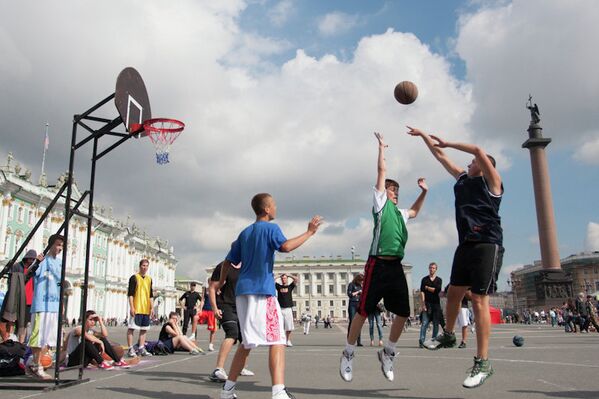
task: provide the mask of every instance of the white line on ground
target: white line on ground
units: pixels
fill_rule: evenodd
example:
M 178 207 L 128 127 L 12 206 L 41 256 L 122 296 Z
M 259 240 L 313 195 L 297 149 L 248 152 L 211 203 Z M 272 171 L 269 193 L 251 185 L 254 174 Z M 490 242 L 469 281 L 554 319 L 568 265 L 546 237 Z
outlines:
M 537 381 L 538 381 L 545 384 L 562 389 L 568 390 L 570 391 L 574 391 L 577 389 L 570 387 L 557 384 L 541 379 L 537 379 Z

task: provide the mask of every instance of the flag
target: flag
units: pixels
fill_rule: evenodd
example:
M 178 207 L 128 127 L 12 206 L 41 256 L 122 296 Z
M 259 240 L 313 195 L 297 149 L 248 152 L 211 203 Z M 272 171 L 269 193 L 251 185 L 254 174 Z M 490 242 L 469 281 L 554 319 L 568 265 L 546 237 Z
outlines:
M 45 152 L 48 148 L 49 144 L 49 138 L 48 131 L 46 128 L 44 143 L 44 150 Z

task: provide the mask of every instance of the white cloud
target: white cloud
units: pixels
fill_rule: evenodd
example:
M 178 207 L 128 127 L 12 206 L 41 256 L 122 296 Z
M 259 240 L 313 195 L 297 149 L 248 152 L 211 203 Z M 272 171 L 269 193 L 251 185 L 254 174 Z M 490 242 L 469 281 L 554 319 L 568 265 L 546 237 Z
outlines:
M 289 18 L 295 11 L 294 3 L 293 0 L 281 0 L 268 12 L 268 16 L 272 23 L 277 26 L 281 26 L 286 23 Z
M 349 31 L 358 24 L 359 19 L 357 15 L 352 15 L 336 11 L 327 14 L 319 19 L 318 24 L 318 31 L 324 36 L 332 36 L 342 34 Z
M 575 159 L 590 165 L 599 165 L 599 132 L 595 132 L 594 134 L 589 136 L 580 146 L 578 150 L 574 154 Z
M 599 118 L 597 110 L 599 99 L 599 52 L 588 50 L 596 47 L 596 39 L 599 35 L 599 8 L 594 0 L 567 2 L 559 0 L 548 0 L 541 3 L 527 0 L 516 0 L 509 2 L 483 2 L 475 12 L 462 16 L 455 48 L 458 55 L 465 61 L 468 81 L 474 86 L 473 99 L 477 106 L 477 111 L 472 120 L 472 126 L 477 135 L 488 137 L 514 149 L 529 137 L 526 132 L 530 118 L 529 111 L 523 108 L 530 92 L 540 107 L 544 136 L 553 138 L 553 146 L 581 146 L 578 155 L 586 161 L 590 160 L 590 149 L 583 148 L 589 136 L 595 139 Z
M 599 251 L 599 223 L 589 222 L 587 226 L 587 231 L 585 243 L 586 250 L 591 251 Z

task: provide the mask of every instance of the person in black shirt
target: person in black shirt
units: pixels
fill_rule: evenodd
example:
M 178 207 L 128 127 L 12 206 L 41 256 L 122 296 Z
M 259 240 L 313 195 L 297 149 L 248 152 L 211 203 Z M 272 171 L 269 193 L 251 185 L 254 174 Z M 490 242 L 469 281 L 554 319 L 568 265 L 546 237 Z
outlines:
M 438 137 L 429 135 L 418 129 L 408 127 L 408 134 L 421 137 L 433 155 L 456 180 L 454 187 L 456 224 L 458 232 L 459 244 L 455 252 L 447 298 L 447 321 L 444 333 L 439 335 L 427 348 L 436 349 L 456 346 L 456 339 L 454 330 L 462 299 L 470 288 L 474 315 L 476 321 L 477 351 L 472 369 L 463 383 L 464 387 L 473 388 L 481 385 L 494 372 L 488 357 L 489 340 L 491 329 L 489 295 L 496 290 L 496 283 L 503 259 L 503 233 L 499 211 L 501 201 L 504 191 L 501 177 L 496 168 L 495 159 L 489 155 L 480 146 L 464 143 L 447 142 Z M 451 161 L 442 148 L 451 148 L 471 154 L 475 157 L 465 170 Z
M 159 335 L 159 339 L 167 348 L 170 353 L 174 353 L 176 350 L 187 351 L 192 355 L 197 355 L 203 352 L 200 348 L 195 345 L 189 338 L 185 336 L 179 328 L 179 314 L 176 312 L 170 312 L 168 321 L 163 325 Z
M 192 323 L 192 334 L 191 338 L 195 332 L 197 327 L 197 318 L 196 320 L 197 309 L 196 304 L 201 301 L 200 293 L 195 291 L 196 283 L 192 282 L 190 285 L 190 290 L 184 293 L 179 300 L 181 306 L 184 310 L 184 314 L 182 330 L 183 335 L 187 335 L 187 331 L 190 319 Z
M 429 275 L 425 276 L 421 281 L 420 289 L 421 309 L 421 316 L 422 322 L 420 330 L 419 345 L 423 349 L 426 336 L 426 332 L 430 323 L 433 322 L 433 337 L 438 336 L 438 331 L 442 316 L 441 311 L 440 299 L 439 295 L 442 289 L 442 279 L 436 275 L 438 267 L 436 263 L 433 262 L 429 264 Z
M 349 321 L 348 328 L 348 335 L 351 328 L 352 321 L 354 317 L 358 311 L 358 306 L 360 301 L 360 297 L 362 293 L 362 284 L 364 280 L 364 275 L 360 273 L 355 276 L 352 282 L 348 285 L 347 290 L 347 295 L 349 299 L 348 306 L 348 317 Z M 363 346 L 361 342 L 361 335 L 359 335 L 357 341 L 357 346 Z
M 289 347 L 293 346 L 290 340 L 291 333 L 294 329 L 293 310 L 292 312 L 293 304 L 292 293 L 296 286 L 296 281 L 298 281 L 297 275 L 293 276 L 289 276 L 285 274 L 280 275 L 281 284 L 275 281 L 275 287 L 277 291 L 278 300 L 281 310 L 284 322 L 284 327 L 286 334 L 286 338 L 287 346 Z M 293 280 L 289 283 L 289 279 Z
M 224 285 L 221 289 L 217 291 L 216 287 L 219 282 L 223 263 L 221 261 L 215 268 L 209 280 L 208 294 L 210 303 L 216 318 L 220 320 L 220 323 L 225 333 L 225 338 L 220 347 L 216 363 L 216 367 L 209 377 L 212 382 L 224 382 L 229 378 L 224 368 L 224 364 L 229 353 L 235 343 L 241 344 L 242 340 L 241 332 L 236 307 L 236 298 L 235 291 L 240 271 L 240 267 L 233 265 L 228 269 Z M 241 371 L 240 375 L 245 376 L 251 376 L 255 374 L 245 367 Z

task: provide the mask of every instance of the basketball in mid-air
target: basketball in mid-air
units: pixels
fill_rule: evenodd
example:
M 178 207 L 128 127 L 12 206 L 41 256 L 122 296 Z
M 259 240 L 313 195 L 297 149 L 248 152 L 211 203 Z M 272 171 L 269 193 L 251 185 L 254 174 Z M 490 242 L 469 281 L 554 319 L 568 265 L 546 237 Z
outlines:
M 414 102 L 418 96 L 418 88 L 413 82 L 409 81 L 402 81 L 395 86 L 394 92 L 394 96 L 397 101 L 402 104 L 406 105 L 410 104 Z
M 521 336 L 517 335 L 513 337 L 513 344 L 518 347 L 519 347 L 523 346 L 524 342 L 524 338 Z

